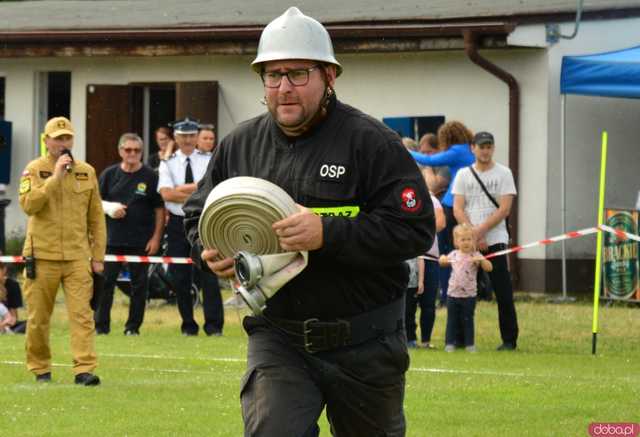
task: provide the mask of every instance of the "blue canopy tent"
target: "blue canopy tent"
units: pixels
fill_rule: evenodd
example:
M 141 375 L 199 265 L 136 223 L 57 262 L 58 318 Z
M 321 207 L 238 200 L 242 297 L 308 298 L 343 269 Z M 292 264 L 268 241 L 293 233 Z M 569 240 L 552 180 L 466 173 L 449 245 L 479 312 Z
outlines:
M 561 95 L 571 94 L 612 97 L 640 98 L 640 46 L 617 51 L 581 56 L 564 56 L 562 60 L 561 77 Z
M 566 157 L 566 94 L 609 97 L 640 98 L 640 46 L 626 49 L 596 54 L 577 56 L 563 56 L 562 61 L 560 90 L 561 96 L 561 197 L 562 231 L 566 233 L 566 191 L 565 187 L 566 179 L 565 169 Z M 566 260 L 565 241 L 562 241 L 562 265 L 563 297 L 566 298 Z

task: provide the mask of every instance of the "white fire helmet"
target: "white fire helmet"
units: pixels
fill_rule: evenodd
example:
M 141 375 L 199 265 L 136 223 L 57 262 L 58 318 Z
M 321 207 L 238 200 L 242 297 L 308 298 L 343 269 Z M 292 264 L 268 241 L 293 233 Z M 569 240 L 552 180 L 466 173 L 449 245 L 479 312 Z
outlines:
M 280 16 L 269 23 L 262 32 L 259 43 L 256 57 L 251 65 L 254 71 L 260 73 L 263 63 L 271 61 L 295 59 L 313 60 L 335 65 L 337 77 L 342 73 L 342 67 L 335 58 L 332 44 L 329 34 L 322 24 L 313 18 L 305 15 L 296 7 L 291 7 Z

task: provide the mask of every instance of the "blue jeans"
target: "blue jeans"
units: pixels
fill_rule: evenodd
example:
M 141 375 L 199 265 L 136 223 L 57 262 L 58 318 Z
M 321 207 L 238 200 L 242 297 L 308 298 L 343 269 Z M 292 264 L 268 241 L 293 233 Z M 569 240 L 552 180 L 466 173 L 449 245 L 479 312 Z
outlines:
M 474 316 L 476 304 L 476 297 L 463 298 L 447 296 L 447 313 L 446 336 L 445 344 L 450 345 L 456 345 L 459 339 L 464 338 L 464 346 L 470 346 L 474 345 Z M 461 336 L 459 331 L 461 328 L 463 336 Z

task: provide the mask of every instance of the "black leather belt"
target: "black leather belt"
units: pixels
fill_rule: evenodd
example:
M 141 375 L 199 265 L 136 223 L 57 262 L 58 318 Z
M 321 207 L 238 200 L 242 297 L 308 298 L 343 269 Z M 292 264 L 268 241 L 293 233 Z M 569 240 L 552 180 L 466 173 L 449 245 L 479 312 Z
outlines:
M 296 346 L 301 347 L 311 354 L 347 346 L 353 346 L 384 335 L 393 333 L 404 328 L 404 310 L 405 300 L 404 296 L 391 303 L 365 313 L 346 319 L 340 319 L 333 321 L 323 321 L 313 318 L 302 321 L 289 320 L 263 317 L 271 324 L 286 334 Z

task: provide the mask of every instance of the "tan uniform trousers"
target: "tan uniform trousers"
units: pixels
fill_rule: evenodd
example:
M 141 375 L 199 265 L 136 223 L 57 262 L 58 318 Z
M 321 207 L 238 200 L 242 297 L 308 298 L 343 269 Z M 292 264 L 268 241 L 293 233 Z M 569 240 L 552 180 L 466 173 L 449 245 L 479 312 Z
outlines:
M 94 341 L 95 336 L 93 314 L 89 304 L 93 291 L 93 283 L 89 259 L 68 261 L 36 260 L 36 279 L 25 279 L 25 294 L 28 318 L 26 338 L 27 369 L 37 375 L 51 371 L 51 353 L 49 341 L 50 321 L 59 285 L 62 284 L 65 295 L 65 303 L 67 308 L 71 340 L 71 350 L 73 357 L 73 370 L 75 375 L 87 372 L 92 373 L 97 364 Z

